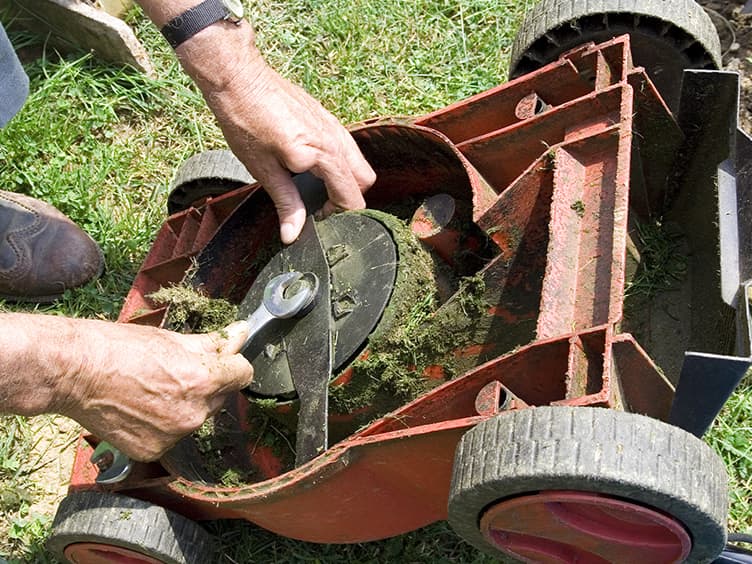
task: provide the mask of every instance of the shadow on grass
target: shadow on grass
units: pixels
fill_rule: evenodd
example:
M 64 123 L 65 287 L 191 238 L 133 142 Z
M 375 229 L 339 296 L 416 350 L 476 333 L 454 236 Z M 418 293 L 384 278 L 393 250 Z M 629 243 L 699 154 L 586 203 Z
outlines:
M 371 563 L 386 563 L 390 562 L 438 564 L 443 563 L 484 564 L 498 561 L 480 552 L 457 536 L 446 522 L 442 521 L 403 535 L 375 542 L 352 544 L 321 544 L 305 542 L 278 536 L 247 522 L 224 520 L 209 523 L 206 528 L 218 539 L 219 545 L 217 564 L 225 564 L 258 562 L 273 563 L 291 563 L 318 562 L 330 564 Z

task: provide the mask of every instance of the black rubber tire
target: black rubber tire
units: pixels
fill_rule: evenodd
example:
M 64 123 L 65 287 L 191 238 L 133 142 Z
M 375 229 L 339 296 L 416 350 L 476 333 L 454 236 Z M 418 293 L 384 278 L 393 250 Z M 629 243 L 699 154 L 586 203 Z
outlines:
M 721 459 L 701 440 L 679 428 L 645 416 L 599 408 L 550 407 L 546 406 L 508 412 L 483 422 L 466 433 L 457 447 L 448 504 L 448 521 L 457 534 L 482 551 L 506 560 L 510 557 L 494 547 L 483 538 L 478 524 L 486 508 L 498 501 L 524 494 L 550 490 L 584 491 L 610 495 L 662 511 L 683 523 L 694 542 L 687 562 L 709 562 L 725 547 L 728 504 L 727 474 Z
M 149 556 L 167 564 L 206 564 L 216 560 L 213 538 L 198 524 L 182 516 L 156 505 L 132 498 L 113 494 L 89 491 L 71 494 L 64 498 L 58 508 L 47 544 L 48 549 L 64 562 L 69 562 L 64 555 L 65 548 L 74 543 L 89 542 L 127 548 L 141 554 Z
M 170 186 L 167 206 L 170 215 L 186 209 L 194 203 L 208 196 L 217 196 L 228 192 L 232 190 L 255 182 L 255 180 L 245 167 L 229 149 L 204 151 L 186 159 L 178 169 Z
M 722 67 L 720 41 L 715 27 L 701 6 L 692 0 L 541 0 L 527 14 L 514 40 L 510 62 L 510 78 L 516 78 L 556 60 L 561 53 L 590 41 L 598 43 L 626 33 L 630 34 L 635 65 L 644 66 L 659 91 L 673 110 L 678 102 L 678 93 L 682 71 L 687 68 L 714 70 Z

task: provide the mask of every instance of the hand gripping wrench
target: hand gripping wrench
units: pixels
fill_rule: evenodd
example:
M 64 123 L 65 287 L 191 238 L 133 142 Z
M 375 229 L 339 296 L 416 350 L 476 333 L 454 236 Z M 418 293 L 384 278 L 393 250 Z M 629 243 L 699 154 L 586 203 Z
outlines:
M 273 319 L 286 319 L 307 314 L 315 304 L 315 299 L 318 293 L 318 279 L 314 273 L 302 273 L 294 271 L 280 274 L 271 279 L 265 287 L 262 302 L 246 319 L 249 326 L 249 333 L 241 349 L 246 348 L 253 338 Z M 100 469 L 95 482 L 102 484 L 110 484 L 122 481 L 129 475 L 133 465 L 131 459 L 106 441 L 101 441 L 89 460 Z

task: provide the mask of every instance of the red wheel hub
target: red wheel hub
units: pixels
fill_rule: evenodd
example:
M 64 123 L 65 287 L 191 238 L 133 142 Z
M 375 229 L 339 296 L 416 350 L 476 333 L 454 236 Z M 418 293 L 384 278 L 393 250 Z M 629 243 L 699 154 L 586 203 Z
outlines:
M 595 493 L 563 491 L 548 491 L 499 502 L 489 508 L 481 518 L 480 527 L 484 538 L 495 547 L 525 561 L 553 563 L 605 564 L 609 562 L 640 562 L 663 563 L 684 561 L 691 549 L 691 539 L 682 525 L 675 519 L 661 512 L 634 503 Z
M 72 562 L 79 564 L 163 564 L 162 561 L 129 549 L 121 547 L 99 543 L 82 542 L 69 545 L 64 551 L 65 556 Z

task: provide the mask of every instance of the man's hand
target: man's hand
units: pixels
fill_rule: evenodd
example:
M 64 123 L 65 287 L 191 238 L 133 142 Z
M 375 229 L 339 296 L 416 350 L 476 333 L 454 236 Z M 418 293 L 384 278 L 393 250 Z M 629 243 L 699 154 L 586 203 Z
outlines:
M 108 441 L 134 460 L 155 460 L 185 435 L 199 427 L 207 417 L 220 409 L 228 395 L 248 385 L 252 378 L 252 366 L 238 353 L 247 335 L 247 325 L 243 322 L 234 323 L 223 332 L 200 335 L 185 335 L 151 327 L 39 315 L 1 314 L 0 319 L 0 340 L 9 361 L 0 368 L 0 407 L 2 411 L 31 415 L 47 412 L 57 412 L 76 420 L 101 439 Z
M 217 116 L 229 146 L 255 178 L 262 184 L 274 201 L 280 220 L 280 232 L 283 243 L 291 243 L 299 234 L 305 221 L 306 212 L 298 191 L 291 179 L 291 173 L 311 172 L 324 181 L 327 188 L 329 199 L 324 208 L 325 215 L 337 210 L 358 209 L 366 207 L 362 194 L 375 182 L 375 174 L 363 156 L 349 132 L 314 99 L 303 90 L 281 77 L 258 58 L 259 68 L 250 67 L 242 70 L 227 88 L 221 92 L 207 96 L 207 102 Z
M 229 22 L 218 22 L 203 29 L 177 47 L 175 52 L 185 70 L 199 87 L 205 99 L 217 118 L 230 148 L 273 199 L 280 219 L 280 232 L 283 243 L 291 243 L 297 238 L 304 224 L 306 212 L 299 194 L 291 179 L 291 174 L 310 171 L 325 182 L 329 199 L 323 210 L 324 214 L 343 209 L 358 209 L 366 206 L 362 194 L 375 182 L 375 174 L 346 129 L 317 101 L 300 88 L 283 78 L 267 65 L 256 47 L 254 30 L 249 22 L 244 21 L 239 26 Z M 197 4 L 200 0 L 137 0 L 158 28 Z
M 105 331 L 111 334 L 104 338 L 110 343 L 109 351 L 103 342 L 99 351 L 84 356 L 75 390 L 59 410 L 63 414 L 75 419 L 91 432 L 107 440 L 135 460 L 156 460 L 181 438 L 196 429 L 211 415 L 221 408 L 228 394 L 248 385 L 252 377 L 252 368 L 246 359 L 238 354 L 247 334 L 247 324 L 240 322 L 227 327 L 226 334 L 186 335 L 135 325 L 109 325 Z

